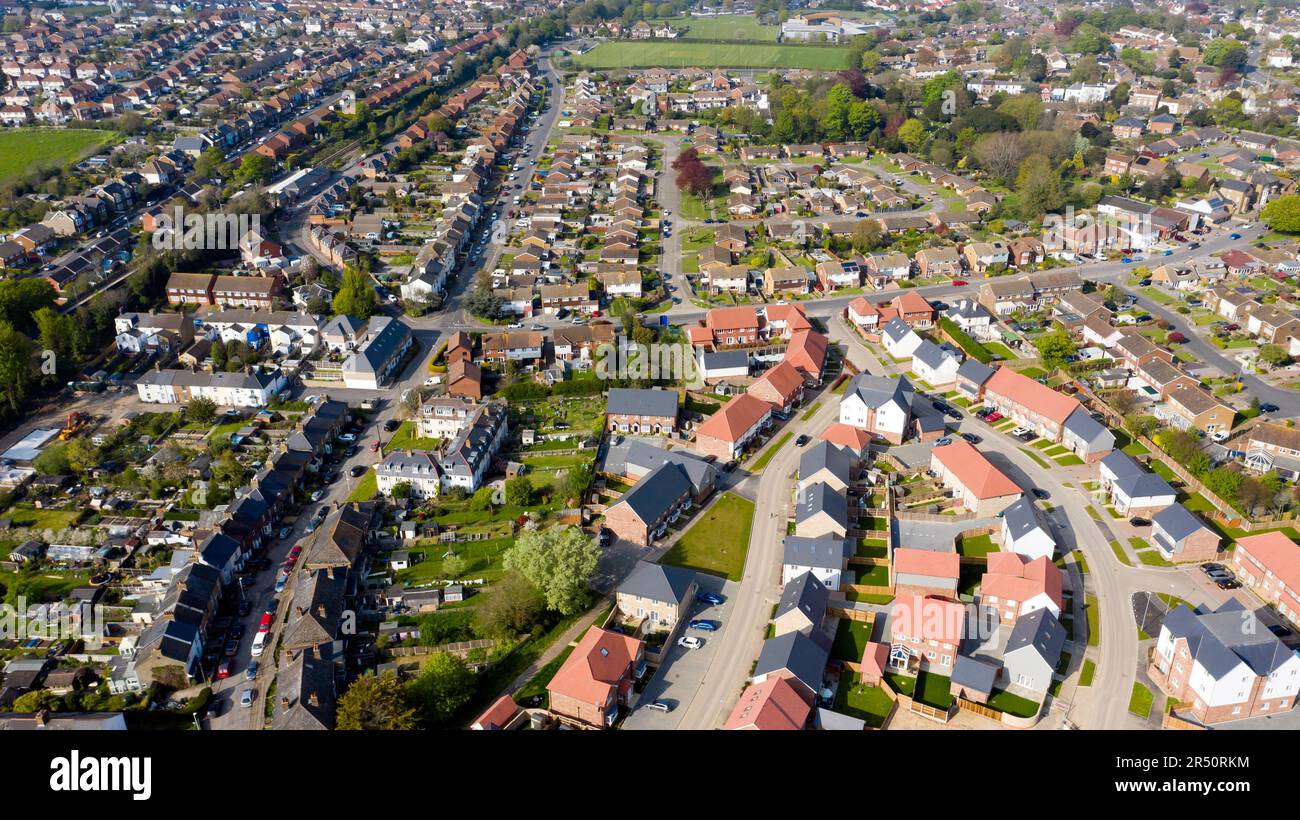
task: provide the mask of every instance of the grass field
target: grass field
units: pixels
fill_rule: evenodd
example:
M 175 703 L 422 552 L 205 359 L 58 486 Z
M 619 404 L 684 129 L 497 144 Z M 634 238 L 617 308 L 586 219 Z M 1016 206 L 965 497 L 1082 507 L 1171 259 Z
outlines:
M 674 17 L 663 21 L 676 29 L 687 29 L 680 37 L 684 39 L 722 40 L 775 43 L 780 29 L 776 26 L 760 24 L 754 16 L 744 15 L 722 15 L 713 17 Z
M 742 577 L 755 507 L 752 501 L 731 493 L 725 493 L 716 503 L 701 512 L 677 542 L 661 559 L 663 563 L 723 576 L 731 580 L 739 581 Z
M 582 68 L 603 69 L 649 67 L 680 68 L 695 67 L 772 68 L 799 68 L 833 71 L 846 67 L 850 52 L 848 48 L 798 45 L 760 45 L 748 44 L 720 45 L 711 43 L 662 41 L 642 41 L 638 42 L 604 42 L 574 60 Z
M 40 166 L 55 166 L 77 161 L 99 146 L 114 139 L 114 134 L 108 131 L 80 129 L 20 128 L 0 130 L 0 183 L 21 177 Z

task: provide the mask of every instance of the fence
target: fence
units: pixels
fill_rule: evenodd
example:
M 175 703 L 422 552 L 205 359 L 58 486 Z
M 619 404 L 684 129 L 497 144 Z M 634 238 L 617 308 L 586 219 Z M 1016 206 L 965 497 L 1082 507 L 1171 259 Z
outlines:
M 431 647 L 425 646 L 403 647 L 390 647 L 384 651 L 391 657 L 400 657 L 419 656 L 445 652 L 464 657 L 474 650 L 494 648 L 498 642 L 493 639 L 479 639 L 479 640 L 460 642 Z
M 1205 730 L 1206 727 L 1178 717 L 1171 713 L 1167 713 L 1163 716 L 1161 729 L 1184 730 Z
M 856 584 L 844 584 L 841 589 L 846 592 L 852 592 L 858 595 L 893 595 L 893 588 L 889 586 L 866 585 Z
M 970 712 L 1000 723 L 1002 719 L 1002 713 L 986 705 L 975 702 L 959 696 L 954 702 L 959 710 Z
M 895 519 L 937 523 L 949 523 L 973 519 L 977 517 L 974 513 L 964 512 L 949 514 L 929 514 L 904 511 L 895 512 Z

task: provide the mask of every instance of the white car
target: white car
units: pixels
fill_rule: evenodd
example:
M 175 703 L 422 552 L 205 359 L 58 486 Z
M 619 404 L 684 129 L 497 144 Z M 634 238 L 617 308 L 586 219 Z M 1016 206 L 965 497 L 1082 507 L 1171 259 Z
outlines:
M 424 382 L 424 386 L 431 387 L 440 384 L 443 378 L 439 376 L 433 376 L 428 378 Z
M 354 443 L 356 440 L 356 435 L 351 433 L 344 433 L 338 437 L 338 441 L 345 443 Z
M 1010 431 L 1010 436 L 1019 436 L 1031 431 L 1029 427 L 1019 426 Z
M 1211 440 L 1217 443 L 1221 443 L 1227 440 L 1229 436 L 1227 432 L 1223 431 L 1216 431 L 1211 434 Z
M 701 638 L 693 636 L 683 636 L 677 640 L 678 645 L 688 649 L 697 649 L 702 647 L 704 642 Z

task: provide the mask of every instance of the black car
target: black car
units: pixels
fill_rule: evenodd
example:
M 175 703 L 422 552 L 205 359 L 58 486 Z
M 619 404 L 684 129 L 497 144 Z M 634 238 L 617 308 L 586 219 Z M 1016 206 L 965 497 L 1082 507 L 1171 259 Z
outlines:
M 947 416 L 955 420 L 961 420 L 963 417 L 961 412 L 954 408 L 948 407 L 945 412 Z
M 1046 491 L 1039 488 L 1033 488 L 1032 492 L 1037 499 L 1044 500 L 1050 498 L 1050 494 Z
M 1221 579 L 1215 581 L 1217 587 L 1224 590 L 1229 590 L 1241 588 L 1241 584 L 1238 581 L 1230 579 Z
M 1270 403 L 1262 403 L 1259 408 L 1261 412 L 1266 413 L 1272 413 L 1276 412 L 1280 409 L 1277 405 Z
M 727 462 L 723 468 L 723 472 L 730 473 L 734 471 L 738 465 L 738 463 L 735 459 Z
M 796 438 L 795 443 L 797 447 L 802 447 L 806 445 L 810 440 L 809 436 L 805 434 L 802 434 Z
M 246 617 L 251 611 L 252 606 L 251 601 L 243 600 L 239 603 L 238 612 L 240 617 Z
M 1284 638 L 1293 634 L 1291 630 L 1280 625 L 1269 625 L 1268 628 L 1271 633 L 1277 637 Z
M 243 624 L 235 624 L 229 631 L 228 636 L 230 640 L 238 641 L 243 637 L 245 629 Z
M 1035 440 L 1037 436 L 1033 431 L 1028 431 L 1021 434 L 1019 437 L 1022 441 L 1031 442 Z
M 1201 569 L 1208 574 L 1219 573 L 1226 573 L 1226 569 L 1222 564 L 1212 563 L 1205 563 L 1200 565 Z
M 977 435 L 969 433 L 961 433 L 960 435 L 964 440 L 973 445 L 980 443 L 982 439 Z
M 350 475 L 353 477 L 358 477 L 364 474 L 367 468 L 363 465 L 354 465 L 350 470 Z
M 975 412 L 976 417 L 983 419 L 993 412 L 993 408 L 985 407 Z
M 400 422 L 395 419 L 389 419 L 384 424 L 382 429 L 386 432 L 393 432 L 400 426 Z
M 230 640 L 225 643 L 224 650 L 224 655 L 227 657 L 232 657 L 236 655 L 238 651 L 239 643 L 237 640 Z
M 1129 522 L 1132 526 L 1141 527 L 1150 526 L 1151 522 L 1148 519 L 1140 517 L 1132 517 Z

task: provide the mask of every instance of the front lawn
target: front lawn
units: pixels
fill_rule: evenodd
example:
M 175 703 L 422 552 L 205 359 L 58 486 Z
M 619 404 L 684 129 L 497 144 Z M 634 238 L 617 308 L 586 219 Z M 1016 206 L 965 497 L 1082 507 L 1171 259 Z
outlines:
M 432 451 L 437 449 L 440 444 L 440 440 L 436 438 L 425 438 L 419 436 L 414 421 L 408 420 L 402 422 L 385 446 L 386 451 L 390 452 L 400 450 L 411 450 Z
M 1092 594 L 1087 594 L 1085 600 L 1085 612 L 1087 619 L 1088 628 L 1087 645 L 1096 647 L 1099 643 L 1099 613 L 1098 600 L 1096 596 Z
M 765 452 L 747 468 L 752 472 L 761 472 L 775 456 L 778 451 L 789 441 L 793 434 L 792 432 L 785 432 L 775 443 L 769 444 Z
M 1150 713 L 1154 700 L 1154 695 L 1149 689 L 1140 683 L 1134 682 L 1129 707 L 1129 712 L 1145 719 Z
M 732 493 L 726 493 L 700 514 L 671 549 L 659 560 L 663 563 L 723 576 L 731 580 L 739 581 L 742 576 L 754 512 L 754 502 Z
M 375 497 L 378 493 L 376 473 L 372 469 L 367 471 L 357 484 L 354 490 L 348 497 L 348 502 L 357 502 L 368 501 Z
M 1079 680 L 1079 686 L 1084 687 L 1091 686 L 1096 670 L 1096 665 L 1094 661 L 1086 659 L 1081 670 Z
M 958 550 L 961 555 L 969 557 L 982 557 L 994 551 L 998 551 L 998 547 L 993 541 L 989 534 L 970 537 L 963 536 L 960 540 Z
M 1037 714 L 1040 708 L 1041 704 L 1003 690 L 997 690 L 987 700 L 987 706 L 1017 717 L 1030 718 Z
M 872 628 L 872 622 L 852 620 L 848 618 L 841 618 L 839 624 L 831 650 L 831 656 L 836 659 L 860 663 L 864 656 L 867 645 L 871 638 Z

